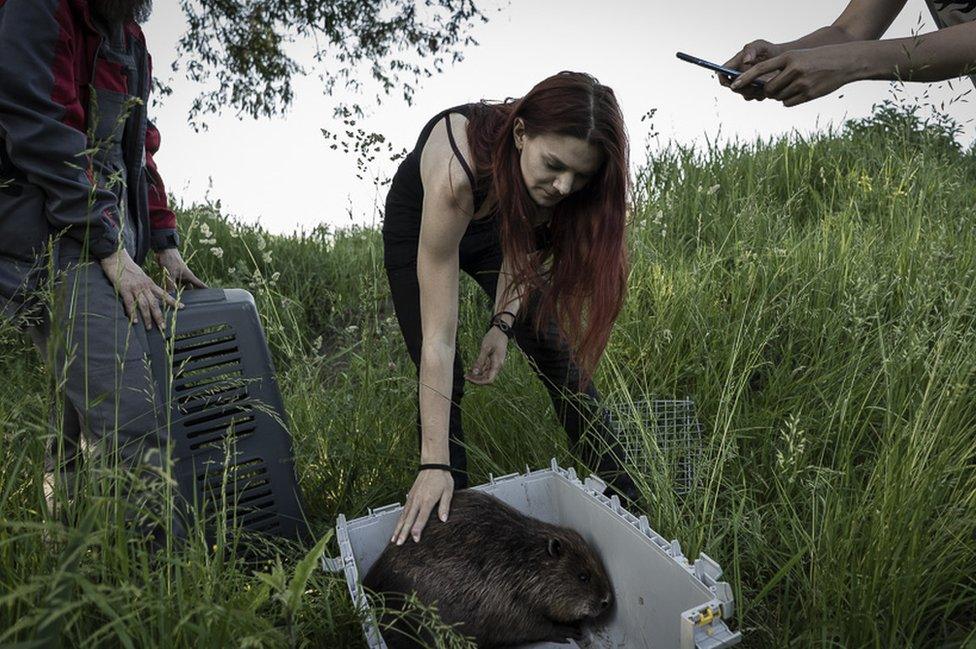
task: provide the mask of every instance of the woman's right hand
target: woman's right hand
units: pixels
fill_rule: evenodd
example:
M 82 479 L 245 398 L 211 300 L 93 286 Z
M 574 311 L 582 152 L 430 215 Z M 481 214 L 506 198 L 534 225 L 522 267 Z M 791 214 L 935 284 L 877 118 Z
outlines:
M 174 308 L 181 308 L 182 304 L 154 282 L 131 257 L 123 248 L 100 260 L 100 266 L 122 300 L 127 315 L 132 323 L 138 323 L 140 312 L 147 331 L 151 328 L 154 321 L 161 332 L 165 328 L 165 322 L 159 300 Z
M 409 534 L 415 542 L 419 542 L 421 533 L 429 518 L 431 512 L 436 505 L 439 509 L 439 519 L 446 523 L 454 488 L 453 477 L 449 471 L 437 469 L 428 469 L 420 471 L 409 493 L 393 534 L 391 541 L 401 546 Z
M 783 47 L 762 39 L 758 39 L 745 45 L 738 53 L 725 63 L 724 67 L 735 69 L 743 72 L 760 62 L 777 56 L 785 51 Z M 751 85 L 735 91 L 747 100 L 763 100 L 765 96 L 763 89 Z M 730 86 L 733 80 L 719 73 L 718 77 L 720 84 L 726 87 Z M 764 77 L 759 77 L 765 81 Z

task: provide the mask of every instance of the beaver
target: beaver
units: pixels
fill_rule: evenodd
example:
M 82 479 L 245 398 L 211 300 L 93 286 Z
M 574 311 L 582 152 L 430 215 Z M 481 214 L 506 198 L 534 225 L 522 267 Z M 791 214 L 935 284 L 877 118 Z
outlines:
M 474 640 L 480 648 L 502 647 L 540 641 L 561 642 L 582 638 L 582 625 L 606 613 L 614 600 L 612 586 L 601 559 L 576 531 L 530 518 L 492 496 L 476 490 L 461 490 L 454 493 L 447 523 L 439 521 L 434 510 L 418 544 L 409 539 L 402 545 L 389 544 L 361 582 L 367 590 L 383 595 L 385 611 L 380 620 L 388 646 L 392 649 L 421 647 L 413 638 L 433 644 L 431 636 L 404 616 L 405 596 L 414 593 L 422 604 L 435 606 L 442 621 Z

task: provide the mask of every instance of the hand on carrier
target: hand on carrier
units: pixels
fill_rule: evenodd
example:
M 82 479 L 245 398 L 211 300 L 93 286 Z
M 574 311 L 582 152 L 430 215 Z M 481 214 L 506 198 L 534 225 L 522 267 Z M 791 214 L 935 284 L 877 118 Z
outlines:
M 409 493 L 396 525 L 391 541 L 401 546 L 410 534 L 415 542 L 419 542 L 424 528 L 434 507 L 438 506 L 438 518 L 446 523 L 454 488 L 454 481 L 450 472 L 437 469 L 429 469 L 420 471 Z
M 147 330 L 151 329 L 154 322 L 160 330 L 165 329 L 165 322 L 160 302 L 175 308 L 182 308 L 181 304 L 153 281 L 123 248 L 100 260 L 101 267 L 122 301 L 127 315 L 132 323 L 138 323 L 140 315 Z
M 484 336 L 478 358 L 470 371 L 464 377 L 473 383 L 481 385 L 490 384 L 496 377 L 500 371 L 505 361 L 507 352 L 508 336 L 497 327 L 491 327 Z
M 177 248 L 170 248 L 157 251 L 156 256 L 157 262 L 164 271 L 165 280 L 168 290 L 175 291 L 178 287 L 199 288 L 206 288 L 205 284 L 190 270 Z

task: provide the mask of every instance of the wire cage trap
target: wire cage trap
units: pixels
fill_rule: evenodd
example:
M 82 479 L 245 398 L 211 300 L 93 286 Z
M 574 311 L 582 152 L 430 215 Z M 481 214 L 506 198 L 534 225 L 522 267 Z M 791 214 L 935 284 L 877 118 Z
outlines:
M 157 333 L 149 338 L 154 377 L 169 408 L 168 428 L 177 484 L 186 506 L 213 533 L 221 523 L 248 531 L 290 538 L 305 537 L 308 532 L 301 506 L 301 498 L 295 473 L 291 438 L 269 351 L 252 295 L 241 289 L 208 289 L 185 292 L 180 298 L 186 307 L 177 314 L 169 342 Z
M 618 422 L 619 439 L 627 465 L 647 475 L 651 475 L 662 467 L 667 471 L 675 493 L 680 496 L 687 495 L 694 486 L 702 459 L 703 427 L 697 418 L 694 400 L 687 398 L 681 399 L 645 399 L 618 405 L 613 408 L 612 416 Z

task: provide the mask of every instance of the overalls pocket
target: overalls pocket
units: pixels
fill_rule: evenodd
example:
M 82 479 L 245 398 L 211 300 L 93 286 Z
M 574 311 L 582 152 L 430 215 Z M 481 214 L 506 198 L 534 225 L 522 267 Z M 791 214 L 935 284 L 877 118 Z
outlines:
M 112 192 L 116 198 L 116 204 L 121 215 L 126 213 L 127 179 L 123 151 L 123 138 L 129 113 L 136 108 L 133 96 L 105 89 L 93 89 L 91 97 L 91 110 L 89 116 L 89 145 L 91 152 L 93 179 L 97 185 Z M 124 224 L 118 222 L 117 227 L 123 228 Z

